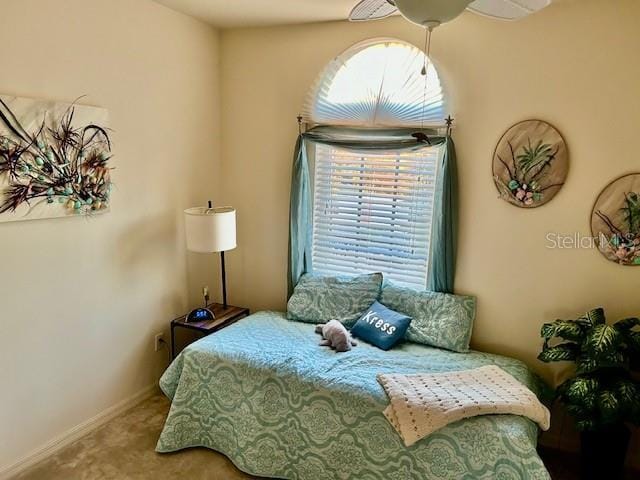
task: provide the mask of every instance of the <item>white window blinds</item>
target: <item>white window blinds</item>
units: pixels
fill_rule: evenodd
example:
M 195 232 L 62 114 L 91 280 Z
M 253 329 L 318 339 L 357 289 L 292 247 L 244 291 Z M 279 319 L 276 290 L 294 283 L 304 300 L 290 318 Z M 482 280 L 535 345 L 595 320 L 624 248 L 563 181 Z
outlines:
M 425 289 L 428 270 L 436 170 L 441 153 L 441 147 L 429 147 L 416 151 L 378 152 L 356 152 L 318 144 L 315 157 L 314 194 L 313 259 L 314 271 L 324 274 L 342 274 L 349 275 L 373 272 L 383 272 L 387 278 L 397 283 L 420 289 Z
M 306 103 L 304 117 L 317 124 L 371 127 L 418 127 L 441 126 L 446 115 L 445 97 L 437 70 L 432 61 L 425 58 L 425 54 L 414 46 L 397 40 L 373 41 L 359 43 L 334 59 L 324 70 L 312 89 Z M 427 61 L 428 73 L 426 78 L 420 72 Z

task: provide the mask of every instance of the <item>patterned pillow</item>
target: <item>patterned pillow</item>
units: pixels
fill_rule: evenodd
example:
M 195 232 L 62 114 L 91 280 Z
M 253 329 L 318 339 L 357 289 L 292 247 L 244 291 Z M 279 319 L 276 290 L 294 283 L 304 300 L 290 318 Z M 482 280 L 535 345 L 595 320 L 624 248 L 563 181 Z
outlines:
M 354 277 L 319 276 L 308 274 L 304 275 L 297 284 L 287 306 L 287 315 L 288 319 L 309 323 L 324 323 L 334 319 L 339 321 L 348 327 L 352 326 L 365 312 L 378 297 L 380 293 L 383 277 L 381 273 L 375 273 Z
M 396 344 L 403 339 L 412 319 L 408 316 L 394 311 L 387 308 L 376 301 L 356 323 L 350 331 L 353 335 L 383 350 L 389 350 Z
M 388 284 L 383 289 L 380 302 L 392 309 L 409 315 L 413 319 L 405 337 L 406 339 L 414 342 L 447 349 L 452 351 L 464 353 L 468 352 L 475 316 L 476 298 L 468 296 L 461 296 L 425 291 L 421 292 Z

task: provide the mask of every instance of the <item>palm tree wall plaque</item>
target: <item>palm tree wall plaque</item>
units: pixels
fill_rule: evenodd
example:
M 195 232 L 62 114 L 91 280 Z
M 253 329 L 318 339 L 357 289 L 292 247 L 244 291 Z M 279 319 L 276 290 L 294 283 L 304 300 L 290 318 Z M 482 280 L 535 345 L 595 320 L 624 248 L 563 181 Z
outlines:
M 523 208 L 536 208 L 548 203 L 559 191 L 565 183 L 569 168 L 569 162 L 567 145 L 558 131 L 548 123 L 538 120 L 528 120 L 514 125 L 501 138 L 495 150 L 493 162 L 493 178 L 502 199 L 514 205 Z

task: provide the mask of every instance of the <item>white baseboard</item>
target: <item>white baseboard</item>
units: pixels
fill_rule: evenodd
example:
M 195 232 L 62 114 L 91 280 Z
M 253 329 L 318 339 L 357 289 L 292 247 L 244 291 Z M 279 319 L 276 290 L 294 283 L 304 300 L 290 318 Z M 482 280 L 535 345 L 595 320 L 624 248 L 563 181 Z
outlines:
M 45 444 L 25 456 L 13 464 L 6 467 L 0 467 L 0 480 L 7 480 L 16 476 L 31 467 L 51 456 L 80 438 L 95 430 L 119 415 L 130 409 L 142 401 L 150 397 L 155 393 L 159 391 L 157 384 L 153 384 L 143 389 L 130 397 L 123 400 L 101 412 L 95 416 L 57 436 Z

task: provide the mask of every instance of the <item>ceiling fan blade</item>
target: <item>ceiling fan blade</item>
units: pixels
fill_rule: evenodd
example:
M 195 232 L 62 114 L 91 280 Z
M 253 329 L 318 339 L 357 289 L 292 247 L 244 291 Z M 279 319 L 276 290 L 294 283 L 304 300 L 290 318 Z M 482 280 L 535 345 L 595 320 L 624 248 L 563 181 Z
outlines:
M 349 16 L 350 21 L 355 22 L 373 20 L 385 18 L 397 12 L 397 8 L 394 0 L 362 0 L 354 7 Z
M 468 9 L 473 12 L 481 15 L 504 20 L 518 20 L 538 11 L 550 5 L 553 0 L 475 0 L 469 5 Z

